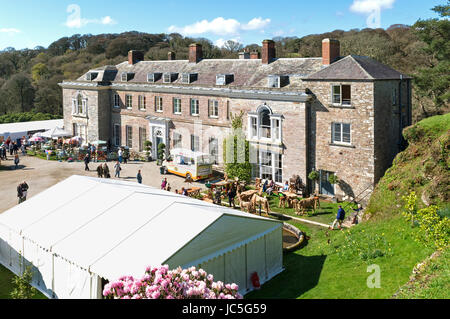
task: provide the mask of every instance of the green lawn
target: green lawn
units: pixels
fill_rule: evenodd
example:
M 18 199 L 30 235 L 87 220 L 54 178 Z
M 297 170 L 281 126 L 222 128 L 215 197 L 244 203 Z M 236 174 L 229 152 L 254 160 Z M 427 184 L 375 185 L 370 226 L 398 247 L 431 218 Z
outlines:
M 326 229 L 313 226 L 290 222 L 308 235 L 310 239 L 303 248 L 295 252 L 284 254 L 284 263 L 285 271 L 264 285 L 261 290 L 253 292 L 246 296 L 247 299 L 264 298 L 288 299 L 297 298 L 311 299 L 336 298 L 390 298 L 403 285 L 408 281 L 414 266 L 431 254 L 432 250 L 425 248 L 414 241 L 412 236 L 416 229 L 411 229 L 408 224 L 400 217 L 395 217 L 389 220 L 370 221 L 345 231 L 330 231 Z M 378 235 L 386 240 L 390 249 L 387 256 L 380 257 L 366 261 L 357 256 L 351 255 L 349 248 L 342 248 L 345 244 L 344 235 L 350 232 L 355 242 L 370 242 L 369 238 Z M 371 289 L 367 287 L 367 277 L 372 274 L 367 272 L 367 267 L 372 264 L 380 265 L 381 272 L 381 288 L 375 288 Z M 345 253 L 337 253 L 340 248 Z
M 0 266 L 0 299 L 11 299 L 10 294 L 14 287 L 12 283 L 12 280 L 14 276 L 14 274 L 7 269 L 1 265 Z M 36 294 L 33 299 L 47 299 L 43 294 L 38 291 L 37 290 Z

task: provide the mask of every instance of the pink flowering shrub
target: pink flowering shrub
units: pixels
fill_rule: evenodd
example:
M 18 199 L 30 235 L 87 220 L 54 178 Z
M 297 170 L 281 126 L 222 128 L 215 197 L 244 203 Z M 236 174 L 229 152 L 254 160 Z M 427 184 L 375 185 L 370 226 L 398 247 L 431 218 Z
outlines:
M 238 292 L 239 287 L 235 284 L 225 284 L 221 281 L 213 282 L 213 275 L 206 273 L 203 269 L 198 270 L 194 267 L 187 269 L 170 270 L 167 265 L 156 268 L 147 267 L 145 275 L 141 279 L 136 279 L 130 276 L 126 276 L 122 277 L 117 281 L 106 284 L 103 291 L 103 295 L 109 299 L 242 299 L 242 297 Z

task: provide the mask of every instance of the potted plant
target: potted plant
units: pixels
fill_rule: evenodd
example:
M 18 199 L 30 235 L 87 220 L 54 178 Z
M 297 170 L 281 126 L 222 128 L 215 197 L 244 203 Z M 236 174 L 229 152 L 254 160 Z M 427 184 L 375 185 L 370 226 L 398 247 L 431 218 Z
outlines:
M 162 165 L 165 155 L 166 151 L 166 145 L 163 143 L 162 143 L 158 145 L 158 149 L 157 152 L 158 158 L 157 165 L 160 166 Z
M 308 180 L 309 178 L 312 182 L 313 180 L 314 190 L 316 189 L 316 183 L 319 181 L 320 177 L 320 173 L 318 171 L 314 170 L 308 175 Z
M 145 141 L 144 145 L 145 147 L 146 159 L 149 163 L 152 160 L 151 153 L 150 153 L 152 145 L 152 142 L 147 140 L 148 141 Z

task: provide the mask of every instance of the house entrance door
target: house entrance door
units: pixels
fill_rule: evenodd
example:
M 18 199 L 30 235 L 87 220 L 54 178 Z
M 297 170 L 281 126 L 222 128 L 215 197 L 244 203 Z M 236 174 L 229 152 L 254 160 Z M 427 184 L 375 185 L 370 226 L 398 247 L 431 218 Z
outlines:
M 334 185 L 329 182 L 329 177 L 334 174 L 333 172 L 323 171 L 321 171 L 320 174 L 320 193 L 324 195 L 331 196 L 335 196 L 335 189 Z

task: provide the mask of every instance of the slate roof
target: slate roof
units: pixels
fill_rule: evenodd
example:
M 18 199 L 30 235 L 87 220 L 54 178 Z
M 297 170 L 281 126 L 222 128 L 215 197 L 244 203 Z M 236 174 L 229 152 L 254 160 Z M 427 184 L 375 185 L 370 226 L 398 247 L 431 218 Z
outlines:
M 322 62 L 322 58 L 280 58 L 267 65 L 262 64 L 261 59 L 206 59 L 202 60 L 198 63 L 191 63 L 187 60 L 159 61 L 142 61 L 130 66 L 127 61 L 115 66 L 106 66 L 88 71 L 98 73 L 97 77 L 92 82 L 104 82 L 123 83 L 120 76 L 124 72 L 132 73 L 135 75 L 126 83 L 142 83 L 151 84 L 147 82 L 147 74 L 152 73 L 162 73 L 171 72 L 180 74 L 178 79 L 166 85 L 175 85 L 200 86 L 214 87 L 216 83 L 216 75 L 221 74 L 234 74 L 234 81 L 225 87 L 232 88 L 256 88 L 254 87 L 267 88 L 268 75 L 288 75 L 291 82 L 282 89 L 300 88 L 303 78 L 323 68 Z M 194 73 L 198 74 L 197 80 L 189 84 L 182 84 L 181 79 L 181 73 Z M 86 74 L 77 79 L 80 82 L 91 82 L 86 80 Z M 162 77 L 153 85 L 164 85 Z
M 304 78 L 305 81 L 312 80 L 385 80 L 402 79 L 410 79 L 410 77 L 395 70 L 379 62 L 368 57 L 362 56 L 350 55 L 343 58 L 323 69 L 309 75 Z

